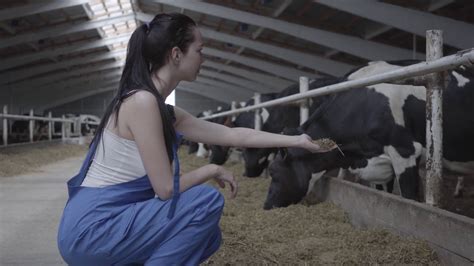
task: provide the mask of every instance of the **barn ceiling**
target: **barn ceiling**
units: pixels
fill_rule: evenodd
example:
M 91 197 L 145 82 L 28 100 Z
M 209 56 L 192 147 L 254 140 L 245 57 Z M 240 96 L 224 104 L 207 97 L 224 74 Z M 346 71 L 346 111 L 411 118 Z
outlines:
M 181 12 L 193 18 L 199 25 L 205 41 L 204 55 L 206 60 L 196 81 L 192 83 L 183 82 L 176 90 L 183 103 L 197 105 L 197 101 L 191 102 L 188 98 L 206 99 L 220 104 L 246 100 L 256 92 L 273 92 L 278 91 L 297 81 L 300 75 L 313 77 L 342 75 L 354 67 L 373 60 L 423 59 L 425 50 L 425 29 L 444 29 L 445 55 L 474 46 L 474 1 L 466 0 L 234 0 L 66 0 L 46 1 L 2 0 L 0 6 L 0 104 L 21 110 L 32 108 L 43 111 L 96 95 L 109 95 L 117 86 L 125 56 L 127 41 L 135 27 L 152 19 L 155 14 L 162 12 Z M 195 112 L 199 106 L 182 106 Z

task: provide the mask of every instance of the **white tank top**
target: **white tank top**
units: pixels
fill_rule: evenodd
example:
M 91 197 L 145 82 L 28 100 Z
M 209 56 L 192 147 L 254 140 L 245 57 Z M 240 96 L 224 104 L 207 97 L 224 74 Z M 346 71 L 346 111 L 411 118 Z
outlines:
M 81 186 L 86 187 L 103 187 L 116 184 L 128 182 L 147 175 L 135 141 L 122 138 L 116 135 L 107 129 L 104 129 L 102 137 L 98 145 L 93 161 Z M 104 145 L 105 147 L 105 154 L 104 151 Z

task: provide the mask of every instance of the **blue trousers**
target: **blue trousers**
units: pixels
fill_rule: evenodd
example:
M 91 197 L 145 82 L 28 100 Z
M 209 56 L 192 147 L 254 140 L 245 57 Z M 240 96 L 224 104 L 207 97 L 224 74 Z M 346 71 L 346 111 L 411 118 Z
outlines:
M 214 188 L 205 185 L 201 185 L 192 188 L 181 194 L 174 217 L 170 220 L 166 216 L 171 201 L 164 201 L 154 198 L 120 207 L 118 212 L 111 211 L 109 218 L 102 218 L 104 214 L 101 206 L 96 212 L 92 210 L 82 217 L 74 213 L 76 204 L 80 204 L 81 195 L 67 205 L 60 226 L 58 237 L 59 250 L 65 261 L 70 265 L 122 265 L 133 264 L 158 265 L 197 265 L 205 260 L 218 250 L 221 242 L 221 233 L 218 225 L 221 216 L 224 203 L 222 195 Z
M 62 257 L 70 265 L 131 265 L 135 264 L 148 265 L 197 265 L 205 260 L 218 250 L 221 242 L 221 234 L 219 223 L 224 203 L 223 197 L 218 190 L 210 186 L 202 185 L 195 186 L 180 194 L 172 217 L 168 216 L 172 200 L 163 201 L 155 197 L 149 178 L 145 176 L 126 183 L 113 185 L 102 188 L 80 187 L 92 158 L 93 149 L 91 149 L 79 174 L 68 181 L 69 198 L 63 213 L 58 232 L 58 247 Z

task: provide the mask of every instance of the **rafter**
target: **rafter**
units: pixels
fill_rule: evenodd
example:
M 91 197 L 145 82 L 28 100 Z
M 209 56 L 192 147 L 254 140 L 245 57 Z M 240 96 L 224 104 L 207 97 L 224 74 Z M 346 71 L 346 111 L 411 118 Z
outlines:
M 217 49 L 206 47 L 203 51 L 203 53 L 209 55 L 218 57 L 226 59 L 230 59 L 235 62 L 255 68 L 266 72 L 289 80 L 294 81 L 298 80 L 300 76 L 307 76 L 313 78 L 317 76 L 316 74 L 302 71 L 292 68 L 273 63 L 240 55 L 237 55 L 233 53 L 227 52 L 222 51 Z
M 85 4 L 89 2 L 89 0 L 74 0 L 62 1 L 56 0 L 54 1 L 44 2 L 40 3 L 36 3 L 10 8 L 4 9 L 0 11 L 0 16 L 1 20 L 9 20 L 14 18 L 23 17 L 44 12 L 65 8 Z
M 1 84 L 5 84 L 12 83 L 18 81 L 41 74 L 43 74 L 55 70 L 66 68 L 77 65 L 100 61 L 117 57 L 125 55 L 127 49 L 121 49 L 113 52 L 101 53 L 96 53 L 62 62 L 50 64 L 29 68 L 24 70 L 4 72 L 5 73 L 0 75 L 0 80 Z
M 366 40 L 356 37 L 322 30 L 296 24 L 290 23 L 280 20 L 258 15 L 252 13 L 236 10 L 218 5 L 203 2 L 195 0 L 145 0 L 148 2 L 154 2 L 187 9 L 197 12 L 203 13 L 232 20 L 251 24 L 267 28 L 318 44 L 329 47 L 363 58 L 372 60 L 410 58 L 412 55 L 412 51 L 375 42 Z
M 268 92 L 275 92 L 275 90 L 279 90 L 291 86 L 292 82 L 278 77 L 252 71 L 238 67 L 226 65 L 224 64 L 209 60 L 206 60 L 203 64 L 203 66 L 209 67 L 213 68 L 217 70 L 221 70 L 246 78 L 255 82 L 264 84 L 270 87 L 272 90 Z
M 237 85 L 243 85 L 248 88 L 251 88 L 253 92 L 258 92 L 263 93 L 273 91 L 270 87 L 244 78 L 240 78 L 236 76 L 208 70 L 202 69 L 201 69 L 199 73 L 200 75 L 217 79 L 223 81 L 231 83 Z
M 123 16 L 98 20 L 87 21 L 78 23 L 67 23 L 47 28 L 33 32 L 20 34 L 7 38 L 3 39 L 0 43 L 0 49 L 3 48 L 23 43 L 35 41 L 41 39 L 56 37 L 60 35 L 70 34 L 75 32 L 79 32 L 102 27 L 108 25 L 116 23 L 123 21 L 134 19 L 134 15 L 126 15 Z
M 372 0 L 356 0 L 348 1 L 326 0 L 314 0 L 315 2 L 337 9 L 362 17 L 369 19 L 424 37 L 427 30 L 434 29 L 438 29 L 443 30 L 443 41 L 448 44 L 458 48 L 465 49 L 472 47 L 474 43 L 474 26 L 467 23 L 449 18 L 439 16 L 429 13 L 402 7 Z
M 49 58 L 70 53 L 111 45 L 116 43 L 125 42 L 130 38 L 130 33 L 120 35 L 93 41 L 88 40 L 70 44 L 65 45 L 61 47 L 52 49 L 44 50 L 38 52 L 11 57 L 5 59 L 0 62 L 0 71 L 29 63 L 38 60 L 45 58 Z

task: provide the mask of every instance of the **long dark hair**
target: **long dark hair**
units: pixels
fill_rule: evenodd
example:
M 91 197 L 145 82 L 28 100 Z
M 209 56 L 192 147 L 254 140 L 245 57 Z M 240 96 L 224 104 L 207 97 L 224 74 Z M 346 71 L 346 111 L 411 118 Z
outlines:
M 186 53 L 189 46 L 194 40 L 193 30 L 196 24 L 192 19 L 185 15 L 178 13 L 163 13 L 155 16 L 151 22 L 144 24 L 136 29 L 129 40 L 126 60 L 117 93 L 108 106 L 98 127 L 95 135 L 93 141 L 97 141 L 101 138 L 104 129 L 111 115 L 115 112 L 115 122 L 118 123 L 118 116 L 121 105 L 124 100 L 140 90 L 145 90 L 153 94 L 156 98 L 161 115 L 167 152 L 170 163 L 173 161 L 173 145 L 177 142 L 175 132 L 173 125 L 173 115 L 168 109 L 162 96 L 157 90 L 152 80 L 152 74 L 167 63 L 173 47 L 179 47 L 183 53 Z

